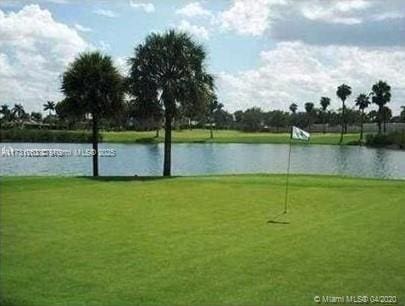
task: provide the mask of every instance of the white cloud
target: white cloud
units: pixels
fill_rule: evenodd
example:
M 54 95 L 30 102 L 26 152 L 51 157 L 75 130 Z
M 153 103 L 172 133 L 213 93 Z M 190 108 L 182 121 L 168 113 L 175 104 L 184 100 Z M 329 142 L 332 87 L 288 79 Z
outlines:
M 178 26 L 176 27 L 182 31 L 188 32 L 189 33 L 195 36 L 196 38 L 201 39 L 208 40 L 209 38 L 209 31 L 203 26 L 194 25 L 189 22 L 186 20 L 182 20 Z
M 133 8 L 137 9 L 141 9 L 145 11 L 147 13 L 151 13 L 155 11 L 155 7 L 154 7 L 153 3 L 146 2 L 148 3 L 139 2 L 132 0 L 130 0 L 129 3 L 129 5 Z
M 212 12 L 202 7 L 201 3 L 199 2 L 192 2 L 179 9 L 175 13 L 186 17 L 211 17 L 213 16 Z
M 5 13 L 0 9 L 0 96 L 3 102 L 8 104 L 21 103 L 29 110 L 41 110 L 44 101 L 60 99 L 60 76 L 68 63 L 72 61 L 77 54 L 91 47 L 79 34 L 76 30 L 54 20 L 50 12 L 42 9 L 37 5 L 29 5 L 16 12 Z
M 249 70 L 234 74 L 224 73 L 219 74 L 217 83 L 221 96 L 226 107 L 231 110 L 250 107 L 254 105 L 260 106 L 266 109 L 281 109 L 288 110 L 289 103 L 296 102 L 302 109 L 304 102 L 313 102 L 317 104 L 321 96 L 328 96 L 332 98 L 332 107 L 338 108 L 340 104 L 336 97 L 336 87 L 344 82 L 353 87 L 353 94 L 347 103 L 353 107 L 353 100 L 358 94 L 363 92 L 368 93 L 375 82 L 381 79 L 387 81 L 393 88 L 391 106 L 394 111 L 398 111 L 401 104 L 405 99 L 405 75 L 401 72 L 405 70 L 405 48 L 365 48 L 341 46 L 330 46 L 326 47 L 312 46 L 299 42 L 278 43 L 274 49 L 261 53 L 261 65 L 256 69 Z
M 76 30 L 80 31 L 81 32 L 92 32 L 93 30 L 91 28 L 83 26 L 79 24 L 75 24 L 74 26 Z
M 106 17 L 110 18 L 114 18 L 118 17 L 118 14 L 110 10 L 102 9 L 97 9 L 93 11 L 95 14 Z
M 230 8 L 220 13 L 217 19 L 222 28 L 226 30 L 233 30 L 240 34 L 258 36 L 262 35 L 267 30 L 271 24 L 272 18 L 277 16 L 276 10 L 273 11 L 274 6 L 283 5 L 288 2 L 285 0 L 234 0 Z
M 319 0 L 317 1 L 307 2 L 306 4 L 304 1 L 302 8 L 302 15 L 311 20 L 323 21 L 329 23 L 354 24 L 358 24 L 364 22 L 361 14 L 359 13 L 373 5 L 370 1 L 362 0 L 341 0 L 332 2 L 330 1 L 323 1 Z

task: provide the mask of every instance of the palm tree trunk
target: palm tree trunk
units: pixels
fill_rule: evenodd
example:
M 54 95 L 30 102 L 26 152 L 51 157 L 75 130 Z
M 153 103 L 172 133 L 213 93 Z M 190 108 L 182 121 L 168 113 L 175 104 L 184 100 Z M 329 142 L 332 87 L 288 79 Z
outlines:
M 210 137 L 212 140 L 214 136 L 213 135 L 213 124 L 211 121 L 210 128 Z
M 345 129 L 345 102 L 343 101 L 342 113 L 341 126 L 341 135 L 339 143 L 341 144 L 343 141 L 343 136 Z
M 166 114 L 165 121 L 165 130 L 164 151 L 164 161 L 163 172 L 163 176 L 171 176 L 171 148 L 172 128 L 172 116 L 168 114 Z
M 362 108 L 361 115 L 360 130 L 360 143 L 362 142 L 363 138 L 363 123 L 364 111 Z
M 93 176 L 95 177 L 99 176 L 98 165 L 98 120 L 96 116 L 94 114 L 93 116 L 92 136 L 92 142 L 93 154 L 94 152 L 92 159 L 93 157 Z
M 159 133 L 160 127 L 157 127 L 156 132 L 156 136 L 154 137 L 158 138 L 160 136 Z
M 378 130 L 378 134 L 381 134 L 382 128 L 381 124 L 382 122 L 381 123 L 382 119 L 381 121 L 382 117 L 382 109 L 380 106 L 378 112 L 377 116 Z

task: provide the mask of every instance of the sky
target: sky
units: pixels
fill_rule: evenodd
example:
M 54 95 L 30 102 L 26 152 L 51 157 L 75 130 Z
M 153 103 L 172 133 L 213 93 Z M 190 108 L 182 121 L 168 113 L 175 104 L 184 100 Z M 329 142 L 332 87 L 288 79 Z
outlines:
M 92 0 L 0 0 L 0 104 L 22 103 L 27 111 L 40 111 L 47 100 L 60 101 L 63 97 L 59 90 L 63 72 L 79 53 L 96 50 L 111 55 L 120 71 L 125 74 L 128 68 L 127 59 L 133 55 L 134 47 L 143 42 L 148 33 L 175 29 L 188 32 L 198 43 L 203 44 L 208 53 L 207 64 L 208 70 L 215 76 L 217 92 L 220 100 L 229 112 L 256 106 L 266 110 L 282 109 L 286 111 L 291 103 L 296 103 L 302 111 L 306 102 L 312 102 L 318 105 L 321 95 L 332 98 L 331 109 L 339 109 L 340 103 L 336 96 L 336 87 L 343 83 L 349 84 L 354 92 L 347 102 L 352 108 L 356 96 L 361 93 L 369 93 L 372 85 L 379 80 L 387 81 L 392 86 L 392 98 L 390 106 L 396 115 L 405 103 L 405 1 L 397 0 L 206 0 L 199 1 L 171 0 L 161 1 L 137 0 L 100 1 Z

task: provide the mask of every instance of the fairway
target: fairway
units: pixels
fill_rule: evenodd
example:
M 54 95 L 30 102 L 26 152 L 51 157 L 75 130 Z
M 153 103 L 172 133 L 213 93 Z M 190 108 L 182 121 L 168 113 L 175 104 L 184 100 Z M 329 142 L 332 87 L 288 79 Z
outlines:
M 396 295 L 400 305 L 405 305 L 404 215 L 405 211 L 405 182 L 346 178 L 340 177 L 294 175 L 290 177 L 290 209 L 287 216 L 277 219 L 278 223 L 267 222 L 282 211 L 285 182 L 283 175 L 241 175 L 237 176 L 210 176 L 163 179 L 159 178 L 84 178 L 38 177 L 34 178 L 2 177 L 0 185 L 0 305 L 265 305 L 315 305 L 314 296 L 379 295 Z

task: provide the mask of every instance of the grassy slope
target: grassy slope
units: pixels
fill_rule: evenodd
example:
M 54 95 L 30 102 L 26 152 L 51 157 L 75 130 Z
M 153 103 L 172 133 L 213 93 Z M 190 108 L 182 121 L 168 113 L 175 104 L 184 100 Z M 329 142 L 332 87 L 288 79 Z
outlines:
M 210 139 L 209 130 L 196 130 L 173 131 L 173 142 L 201 142 L 230 143 L 289 143 L 289 134 L 285 133 L 250 133 L 231 130 L 220 130 L 214 132 L 214 138 Z M 156 131 L 144 132 L 126 131 L 128 132 L 103 132 L 103 142 L 131 143 L 136 142 L 162 142 L 164 131 L 161 132 L 161 137 L 155 138 Z M 332 134 L 326 134 L 318 133 L 312 135 L 311 143 L 318 144 L 339 144 L 340 134 L 336 133 Z M 358 134 L 346 134 L 344 137 L 344 143 L 347 143 L 351 141 L 356 141 L 360 138 Z
M 291 176 L 290 214 L 281 220 L 290 224 L 270 224 L 267 220 L 281 211 L 285 178 L 281 176 L 264 176 L 256 175 L 165 179 L 161 180 L 133 181 L 121 179 L 100 181 L 82 178 L 2 178 L 0 200 L 1 259 L 0 264 L 0 295 L 11 305 L 63 305 L 220 304 L 313 305 L 313 295 L 397 295 L 401 305 L 405 303 L 405 262 L 403 258 L 405 224 L 403 220 L 405 209 L 405 183 L 400 181 L 384 181 L 318 176 Z

